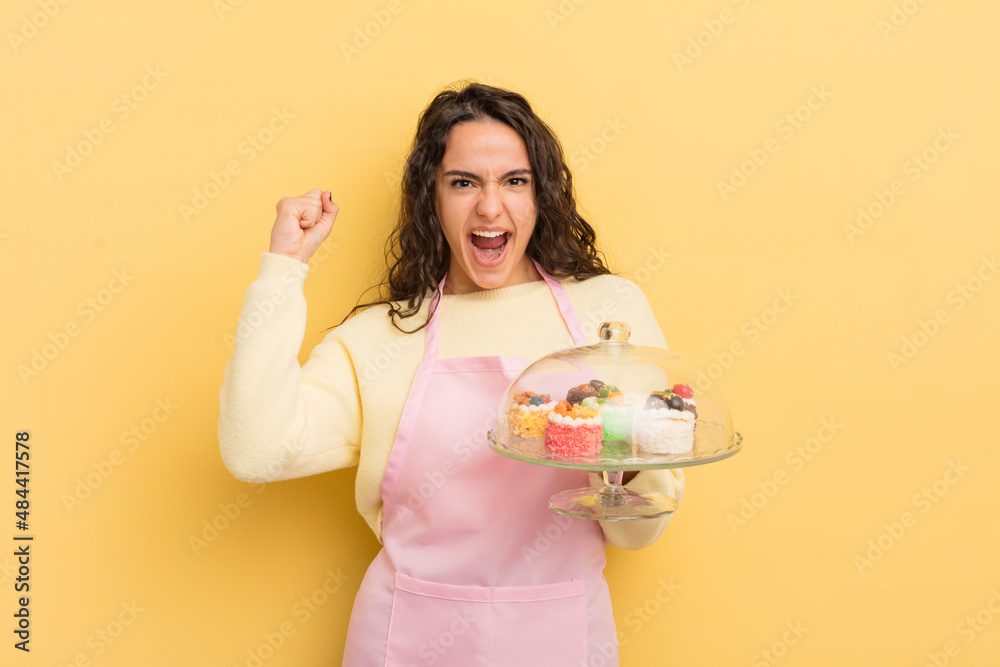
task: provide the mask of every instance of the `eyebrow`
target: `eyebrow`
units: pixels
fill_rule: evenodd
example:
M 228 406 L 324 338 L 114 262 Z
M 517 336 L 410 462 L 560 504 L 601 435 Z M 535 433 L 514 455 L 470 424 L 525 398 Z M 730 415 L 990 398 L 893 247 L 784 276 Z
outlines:
M 443 176 L 456 176 L 466 178 L 470 180 L 482 181 L 482 177 L 476 174 L 460 170 L 451 170 L 444 173 Z M 501 175 L 499 180 L 504 180 L 516 176 L 531 175 L 531 170 L 524 168 L 511 170 Z

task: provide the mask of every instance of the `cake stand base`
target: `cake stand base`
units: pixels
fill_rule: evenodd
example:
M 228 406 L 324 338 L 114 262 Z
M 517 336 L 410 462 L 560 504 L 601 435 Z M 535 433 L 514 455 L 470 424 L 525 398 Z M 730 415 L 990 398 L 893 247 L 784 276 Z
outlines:
M 603 471 L 604 486 L 596 491 L 592 488 L 574 489 L 557 493 L 551 497 L 548 504 L 549 508 L 559 513 L 580 518 L 600 520 L 627 520 L 653 518 L 674 512 L 677 507 L 676 501 L 671 497 L 658 492 L 630 489 L 626 489 L 621 485 L 623 471 Z

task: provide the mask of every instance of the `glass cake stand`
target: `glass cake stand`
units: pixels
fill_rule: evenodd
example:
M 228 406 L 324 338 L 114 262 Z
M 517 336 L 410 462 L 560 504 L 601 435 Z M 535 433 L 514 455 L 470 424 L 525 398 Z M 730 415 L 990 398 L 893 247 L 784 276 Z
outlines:
M 622 479 L 624 471 L 673 468 L 705 464 L 725 459 L 741 451 L 742 436 L 733 430 L 729 410 L 724 398 L 707 376 L 672 352 L 629 343 L 630 328 L 624 322 L 606 322 L 601 325 L 599 344 L 564 349 L 533 362 L 510 384 L 500 404 L 496 426 L 488 434 L 491 448 L 501 455 L 530 464 L 602 472 L 604 484 L 600 489 L 586 488 L 567 490 L 551 496 L 548 506 L 556 512 L 577 517 L 602 520 L 627 520 L 658 517 L 675 511 L 677 504 L 672 497 L 653 491 L 623 488 Z M 597 453 L 580 455 L 554 454 L 546 444 L 544 418 L 556 402 L 567 397 L 579 401 L 582 394 L 595 393 L 583 400 L 582 406 L 601 410 L 603 426 L 601 445 Z M 685 437 L 674 448 L 675 452 L 650 452 L 650 419 L 668 416 L 658 411 L 674 410 L 691 416 L 675 415 L 689 424 Z M 520 407 L 527 393 L 542 397 L 532 401 L 542 405 Z M 532 427 L 526 426 L 525 414 L 534 414 Z M 645 439 L 641 448 L 634 440 Z

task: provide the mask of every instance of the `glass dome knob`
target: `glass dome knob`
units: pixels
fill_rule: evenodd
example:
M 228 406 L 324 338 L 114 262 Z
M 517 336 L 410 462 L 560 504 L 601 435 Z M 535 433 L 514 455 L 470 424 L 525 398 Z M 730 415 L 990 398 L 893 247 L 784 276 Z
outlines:
M 599 328 L 599 336 L 602 341 L 617 342 L 627 342 L 630 336 L 630 327 L 625 322 L 603 322 Z

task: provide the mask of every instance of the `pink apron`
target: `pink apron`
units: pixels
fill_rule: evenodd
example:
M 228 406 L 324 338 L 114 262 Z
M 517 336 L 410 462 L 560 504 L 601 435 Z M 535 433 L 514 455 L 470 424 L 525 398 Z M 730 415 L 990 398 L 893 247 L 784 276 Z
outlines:
M 499 356 L 437 359 L 439 313 L 442 306 L 443 280 L 435 296 L 439 305 L 426 328 L 425 354 L 411 386 L 381 485 L 383 547 L 370 566 L 358 592 L 351 616 L 343 664 L 348 667 L 483 666 L 527 665 L 584 666 L 590 657 L 600 656 L 601 665 L 618 665 L 616 630 L 605 576 L 605 541 L 599 522 L 560 516 L 547 508 L 548 497 L 557 492 L 588 485 L 588 472 L 527 464 L 503 457 L 490 450 L 486 433 L 495 425 L 497 406 L 511 380 L 530 362 L 522 359 Z M 563 287 L 538 267 L 577 346 L 586 342 L 582 328 Z M 525 321 L 523 335 L 533 336 L 532 323 Z

